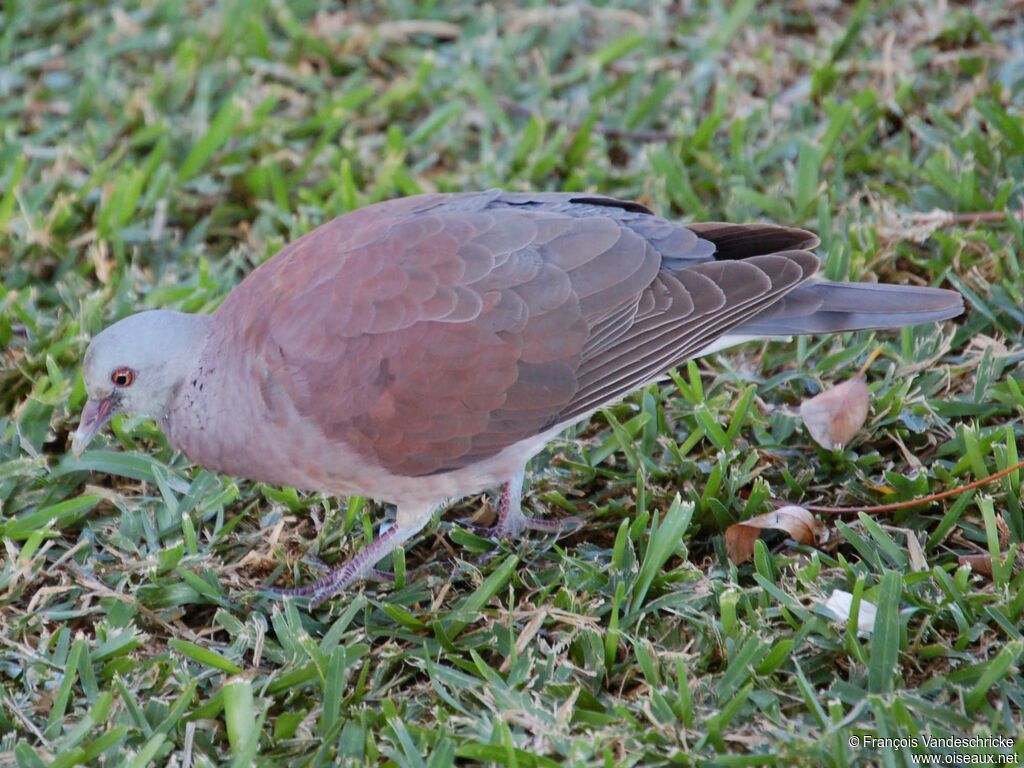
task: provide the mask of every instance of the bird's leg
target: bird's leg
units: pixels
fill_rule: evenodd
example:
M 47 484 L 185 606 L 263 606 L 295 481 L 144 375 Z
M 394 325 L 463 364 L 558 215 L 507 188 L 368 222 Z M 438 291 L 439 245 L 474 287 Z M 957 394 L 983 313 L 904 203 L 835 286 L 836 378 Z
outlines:
M 517 474 L 503 485 L 499 503 L 499 511 L 497 521 L 489 533 L 496 538 L 516 538 L 528 527 L 531 520 L 524 515 L 521 508 L 522 492 L 526 468 L 519 470 Z
M 373 574 L 375 564 L 388 555 L 421 530 L 430 519 L 433 506 L 418 506 L 413 508 L 399 508 L 396 524 L 375 539 L 343 565 L 331 571 L 315 583 L 301 587 L 286 589 L 273 588 L 269 590 L 279 597 L 310 597 L 310 607 L 315 607 L 323 603 L 330 597 Z
M 494 526 L 487 528 L 478 527 L 477 529 L 481 534 L 495 538 L 506 539 L 518 538 L 525 530 L 535 530 L 548 533 L 560 533 L 575 529 L 580 523 L 579 518 L 572 517 L 555 520 L 547 520 L 525 516 L 521 507 L 523 485 L 525 473 L 525 467 L 517 472 L 510 480 L 503 485 L 499 506 L 499 514 Z

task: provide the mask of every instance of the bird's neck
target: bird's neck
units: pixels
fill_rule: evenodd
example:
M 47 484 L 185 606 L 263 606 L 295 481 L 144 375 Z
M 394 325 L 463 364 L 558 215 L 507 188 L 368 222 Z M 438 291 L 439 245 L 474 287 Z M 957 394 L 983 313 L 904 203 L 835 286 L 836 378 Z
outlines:
M 195 349 L 180 368 L 186 374 L 178 380 L 174 398 L 162 425 L 170 443 L 197 464 L 229 474 L 240 475 L 248 465 L 257 463 L 263 450 L 255 438 L 264 415 L 259 410 L 260 398 L 252 391 L 253 381 L 248 369 L 252 357 L 238 342 L 231 327 L 220 313 L 202 317 L 202 325 L 197 324 Z
M 175 324 L 175 336 L 176 342 L 173 349 L 167 350 L 168 381 L 172 382 L 166 395 L 162 412 L 154 415 L 161 423 L 165 431 L 169 431 L 172 425 L 174 413 L 185 404 L 192 402 L 199 391 L 200 379 L 204 370 L 204 358 L 207 357 L 212 323 L 209 315 L 174 313 L 174 317 L 167 320 Z

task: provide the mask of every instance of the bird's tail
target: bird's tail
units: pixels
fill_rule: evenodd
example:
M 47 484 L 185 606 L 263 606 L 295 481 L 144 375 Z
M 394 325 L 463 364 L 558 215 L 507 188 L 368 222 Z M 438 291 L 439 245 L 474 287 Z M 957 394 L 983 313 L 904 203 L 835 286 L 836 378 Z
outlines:
M 957 316 L 963 312 L 963 301 L 959 292 L 943 289 L 889 284 L 845 283 L 826 281 L 810 281 L 793 290 L 780 301 L 745 323 L 731 330 L 731 334 L 764 336 L 826 333 L 891 328 L 936 322 Z

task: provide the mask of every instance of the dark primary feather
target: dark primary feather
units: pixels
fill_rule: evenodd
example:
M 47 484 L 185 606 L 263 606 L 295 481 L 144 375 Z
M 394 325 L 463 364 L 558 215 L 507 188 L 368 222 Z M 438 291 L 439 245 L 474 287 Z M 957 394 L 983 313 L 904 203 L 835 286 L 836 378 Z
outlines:
M 493 190 L 463 195 L 428 195 L 378 204 L 329 222 L 291 245 L 252 274 L 216 313 L 217 321 L 244 333 L 270 416 L 286 402 L 330 439 L 342 441 L 367 459 L 398 475 L 418 476 L 458 469 L 609 403 L 693 355 L 726 332 L 738 330 L 835 323 L 854 314 L 837 302 L 846 295 L 808 282 L 819 262 L 804 249 L 817 242 L 807 231 L 764 225 L 678 225 L 655 216 L 640 204 L 589 195 L 505 193 Z
M 705 222 L 686 225 L 688 229 L 715 244 L 715 258 L 721 260 L 735 260 L 787 250 L 809 250 L 815 248 L 820 242 L 817 236 L 805 230 L 769 224 L 735 224 L 723 222 Z

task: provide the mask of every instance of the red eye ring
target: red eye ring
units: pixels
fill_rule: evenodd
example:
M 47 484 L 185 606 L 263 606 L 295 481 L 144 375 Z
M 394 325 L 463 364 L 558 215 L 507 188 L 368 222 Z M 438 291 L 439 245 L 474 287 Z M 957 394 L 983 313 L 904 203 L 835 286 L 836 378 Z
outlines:
M 111 375 L 111 380 L 114 385 L 118 387 L 126 387 L 131 385 L 134 381 L 135 373 L 130 368 L 122 367 L 122 368 L 115 369 Z

